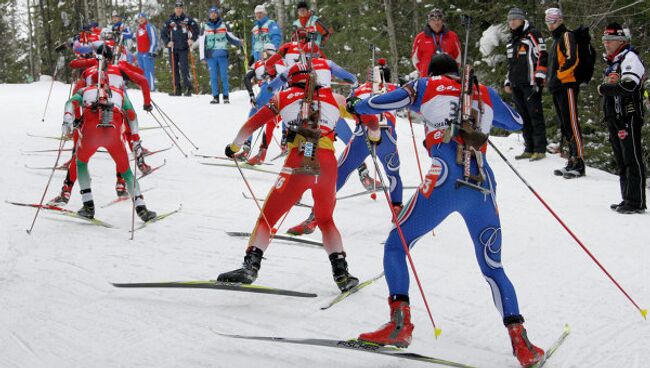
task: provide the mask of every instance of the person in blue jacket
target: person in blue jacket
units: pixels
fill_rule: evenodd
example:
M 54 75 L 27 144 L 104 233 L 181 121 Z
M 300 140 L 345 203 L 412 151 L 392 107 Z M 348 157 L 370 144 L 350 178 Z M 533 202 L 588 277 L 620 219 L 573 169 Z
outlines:
M 274 45 L 276 50 L 280 47 L 282 40 L 282 34 L 280 28 L 274 20 L 269 20 L 266 9 L 264 5 L 259 5 L 255 7 L 255 16 L 256 20 L 251 31 L 251 41 L 253 53 L 252 52 L 253 61 L 261 60 L 265 45 L 266 44 L 270 43 Z
M 123 22 L 122 17 L 116 9 L 112 13 L 112 23 L 111 28 L 117 39 L 119 40 L 119 35 L 121 35 L 123 40 L 132 39 L 133 35 L 128 26 Z
M 136 31 L 137 57 L 138 64 L 143 70 L 151 91 L 155 91 L 155 77 L 154 73 L 155 59 L 155 55 L 158 43 L 158 39 L 155 27 L 150 24 L 145 13 L 138 13 L 138 27 Z
M 170 50 L 170 58 L 172 62 L 172 69 L 174 86 L 173 92 L 169 95 L 176 96 L 182 95 L 181 84 L 181 77 L 186 96 L 191 96 L 192 86 L 189 76 L 189 53 L 193 43 L 197 41 L 201 30 L 195 20 L 184 13 L 184 4 L 182 0 L 176 0 L 174 11 L 160 29 L 160 35 L 164 45 Z
M 234 35 L 221 17 L 220 10 L 216 7 L 211 7 L 208 11 L 208 21 L 203 25 L 201 33 L 204 40 L 200 44 L 200 58 L 207 63 L 210 76 L 213 99 L 210 104 L 218 104 L 220 101 L 219 97 L 218 76 L 221 81 L 221 89 L 224 104 L 229 104 L 228 63 L 228 45 L 241 46 L 241 40 Z
M 472 89 L 472 119 L 463 120 L 461 130 L 451 129 L 450 124 L 456 122 L 459 112 L 460 79 L 456 61 L 446 54 L 437 54 L 430 61 L 429 78 L 421 78 L 394 91 L 362 100 L 355 97 L 348 98 L 347 108 L 351 113 L 372 114 L 403 108 L 421 113 L 425 122 L 425 145 L 433 164 L 419 188 L 397 217 L 397 225 L 390 233 L 384 246 L 384 269 L 390 295 L 388 299 L 392 319 L 377 331 L 361 334 L 358 339 L 383 345 L 388 344 L 406 348 L 411 342 L 413 327 L 409 302 L 409 276 L 405 248 L 412 248 L 418 240 L 437 226 L 451 214 L 457 211 L 464 220 L 472 240 L 478 265 L 492 292 L 493 300 L 511 339 L 512 351 L 523 367 L 530 367 L 544 358 L 544 351 L 531 343 L 523 325 L 524 319 L 520 313 L 515 290 L 501 263 L 502 235 L 496 200 L 496 183 L 494 175 L 484 155 L 491 126 L 512 130 L 520 129 L 523 119 L 504 102 L 494 90 L 481 84 Z

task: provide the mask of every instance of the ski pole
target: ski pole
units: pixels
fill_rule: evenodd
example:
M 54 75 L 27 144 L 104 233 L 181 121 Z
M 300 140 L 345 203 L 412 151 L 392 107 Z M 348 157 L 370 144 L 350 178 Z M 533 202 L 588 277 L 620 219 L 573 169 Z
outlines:
M 136 198 L 135 193 L 138 186 L 137 181 L 137 170 L 136 172 L 138 157 L 137 159 L 135 150 L 133 150 L 134 161 L 133 172 L 133 188 L 131 189 L 132 203 L 132 216 L 131 231 L 131 235 L 130 240 L 134 240 L 135 224 L 135 216 Z
M 172 76 L 173 92 L 175 96 L 177 92 L 176 88 L 175 75 L 176 72 L 175 69 L 175 61 L 174 57 L 173 46 L 169 48 L 170 52 L 171 63 L 172 69 Z M 172 40 L 172 32 L 170 28 L 169 33 L 169 39 Z
M 48 107 L 53 87 L 54 82 L 59 68 L 59 64 L 57 63 L 53 74 L 51 83 L 50 84 L 49 91 L 47 97 L 46 103 L 41 121 L 43 122 L 45 121 L 45 117 Z
M 152 100 L 152 103 L 161 115 L 162 117 L 167 119 L 167 120 L 175 129 L 179 131 L 184 138 L 197 150 L 200 148 L 196 145 L 194 143 L 178 126 L 160 107 L 156 102 Z
M 537 198 L 542 204 L 553 216 L 578 244 L 583 250 L 596 264 L 607 276 L 625 296 L 637 309 L 640 312 L 644 319 L 647 319 L 648 309 L 641 309 L 639 306 L 604 267 L 588 249 L 582 242 L 570 229 L 565 223 L 553 210 L 514 167 L 510 162 L 496 146 L 492 141 L 488 140 L 490 145 L 517 176 Z
M 168 129 L 171 134 L 173 134 L 173 135 L 176 140 L 180 140 L 180 139 L 168 121 L 163 114 L 162 110 L 158 109 L 154 102 L 152 100 L 152 103 L 160 115 L 162 120 L 165 123 L 162 125 L 162 129 Z
M 199 95 L 199 81 L 197 75 L 195 61 L 195 59 L 192 51 L 190 47 L 189 51 L 189 54 L 191 66 L 194 82 L 195 90 L 195 94 Z
M 26 230 L 27 234 L 31 234 L 38 216 L 43 205 L 44 200 L 55 171 L 58 166 L 58 163 L 60 159 L 63 148 L 65 144 L 64 136 L 62 133 L 55 163 L 52 169 L 45 188 L 38 206 L 30 228 Z
M 237 168 L 240 174 L 254 201 L 260 212 L 260 216 L 263 218 L 267 225 L 271 234 L 274 235 L 277 231 L 277 229 L 271 226 L 271 225 L 264 213 L 262 208 L 259 203 L 259 202 L 252 189 L 242 170 L 238 160 L 233 158 L 232 160 L 234 161 Z
M 382 174 L 380 171 L 376 156 L 376 152 L 369 139 L 367 130 L 365 133 L 365 138 L 372 154 L 372 159 L 375 169 L 379 176 L 383 191 L 391 212 L 393 222 L 397 230 L 404 250 L 408 260 L 426 309 L 434 330 L 434 335 L 436 339 L 441 334 L 442 330 L 436 326 L 432 313 L 427 300 L 410 252 L 409 247 L 406 241 L 396 212 L 392 205 L 389 193 Z
M 414 131 L 411 114 L 411 113 L 410 109 L 407 114 L 408 114 L 408 118 L 410 127 L 414 150 L 418 167 L 421 182 L 423 182 L 423 174 L 420 161 L 419 155 L 415 138 Z
M 182 154 L 187 158 L 188 156 L 180 147 L 177 142 L 166 129 L 164 129 L 163 124 L 160 121 L 153 113 L 149 112 L 149 113 L 154 119 L 161 128 L 163 128 L 163 130 L 167 135 L 169 138 Z

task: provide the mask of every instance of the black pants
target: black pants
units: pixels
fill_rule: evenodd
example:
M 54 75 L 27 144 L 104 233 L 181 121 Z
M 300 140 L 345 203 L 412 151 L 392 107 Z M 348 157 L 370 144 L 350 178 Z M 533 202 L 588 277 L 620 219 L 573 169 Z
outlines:
M 569 143 L 569 152 L 572 159 L 578 158 L 582 160 L 584 154 L 581 130 L 578 117 L 577 103 L 579 88 L 567 88 L 553 92 L 553 100 L 558 118 L 560 122 L 560 128 L 563 139 Z
M 547 144 L 542 104 L 541 92 L 535 92 L 533 86 L 527 85 L 522 86 L 513 86 L 513 91 L 512 95 L 517 110 L 522 117 L 524 122 L 523 129 L 523 134 L 525 145 L 525 152 L 534 153 L 545 153 Z
M 612 122 L 608 122 L 609 136 L 617 166 L 617 173 L 620 179 L 620 186 L 622 198 L 626 204 L 636 208 L 646 208 L 646 195 L 645 191 L 646 183 L 646 171 L 643 159 L 643 151 L 641 143 L 641 130 L 643 122 L 641 117 L 637 115 L 631 115 L 623 128 Z
M 175 84 L 175 91 L 180 92 L 181 90 L 181 77 L 183 85 L 187 90 L 192 88 L 189 78 L 189 64 L 188 60 L 189 50 L 187 49 L 182 50 L 174 49 L 172 55 L 172 66 L 173 76 Z

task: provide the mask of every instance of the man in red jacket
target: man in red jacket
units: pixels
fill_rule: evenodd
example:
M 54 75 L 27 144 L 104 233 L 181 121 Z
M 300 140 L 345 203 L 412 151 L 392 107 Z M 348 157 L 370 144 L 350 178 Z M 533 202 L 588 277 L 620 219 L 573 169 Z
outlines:
M 456 33 L 450 30 L 444 22 L 444 12 L 440 9 L 435 7 L 428 15 L 426 24 L 423 31 L 418 34 L 414 40 L 412 54 L 411 58 L 414 66 L 418 71 L 421 77 L 426 77 L 431 57 L 435 54 L 449 54 L 459 65 L 461 62 L 461 45 L 458 37 Z

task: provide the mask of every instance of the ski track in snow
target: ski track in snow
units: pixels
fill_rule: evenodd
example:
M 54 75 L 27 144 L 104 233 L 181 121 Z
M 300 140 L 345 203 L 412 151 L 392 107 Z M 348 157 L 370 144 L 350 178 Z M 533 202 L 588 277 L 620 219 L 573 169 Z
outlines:
M 306 299 L 212 290 L 146 289 L 115 289 L 108 283 L 208 279 L 240 266 L 247 239 L 229 237 L 225 231 L 251 231 L 258 212 L 256 205 L 240 195 L 246 190 L 236 169 L 199 165 L 209 159 L 185 158 L 175 149 L 147 158 L 151 165 L 167 160 L 167 165 L 143 181 L 143 187 L 156 187 L 145 195 L 149 208 L 163 213 L 183 204 L 183 211 L 137 232 L 130 242 L 131 202 L 97 209 L 96 217 L 120 228 L 107 229 L 42 211 L 32 235 L 25 234 L 36 210 L 3 204 L 0 255 L 0 367 L 247 367 L 262 361 L 265 367 L 423 367 L 428 364 L 343 350 L 231 339 L 212 332 L 239 334 L 346 339 L 376 328 L 388 320 L 387 287 L 383 279 L 323 312 L 319 308 L 337 294 L 324 251 L 275 241 L 268 250 L 258 280 L 258 284 L 318 293 L 318 298 Z M 492 150 L 487 157 L 498 179 L 498 199 L 503 229 L 503 263 L 516 289 L 531 341 L 545 348 L 556 339 L 567 321 L 573 332 L 546 367 L 644 367 L 650 359 L 650 327 Z M 411 351 L 482 367 L 517 367 L 506 332 L 493 305 L 491 294 L 476 264 L 473 248 L 461 217 L 453 214 L 431 235 L 425 235 L 413 250 L 413 257 L 442 336 L 436 341 L 416 286 L 412 279 L 411 292 L 415 330 Z M 589 168 L 586 177 L 572 182 L 551 175 L 564 162 L 555 155 L 533 164 L 512 159 L 523 149 L 521 137 L 493 138 L 523 175 L 642 307 L 650 306 L 649 214 L 632 216 L 617 215 L 607 207 L 619 201 L 617 177 Z M 23 165 L 51 166 L 56 154 L 23 155 L 21 150 L 58 148 L 58 141 L 28 137 L 26 133 L 59 136 L 62 113 L 69 86 L 56 82 L 44 124 L 40 120 L 50 83 L 41 82 L 28 85 L 0 85 L 1 116 L 13 117 L 5 120 L 0 182 L 6 200 L 38 203 L 49 172 L 24 169 Z M 364 281 L 382 270 L 383 243 L 391 227 L 388 208 L 381 194 L 374 202 L 366 195 L 338 202 L 334 217 L 343 237 L 352 273 Z M 244 92 L 231 93 L 231 105 L 209 105 L 209 96 L 175 97 L 154 93 L 153 98 L 205 153 L 221 154 L 247 115 L 248 97 Z M 114 165 L 99 153 L 90 162 L 95 200 L 99 206 L 114 199 Z M 404 183 L 419 183 L 408 122 L 401 119 L 397 125 Z M 269 174 L 244 171 L 256 194 L 265 196 L 274 180 Z M 155 149 L 169 146 L 168 137 L 159 129 L 141 131 L 144 147 Z M 153 119 L 141 110 L 141 93 L 133 89 L 129 94 L 139 112 L 140 126 L 155 126 Z M 305 219 L 309 209 L 294 207 L 279 232 Z M 58 194 L 65 172 L 56 172 L 45 200 Z M 340 195 L 363 190 L 354 172 Z M 81 204 L 77 184 L 67 208 L 78 209 Z M 418 143 L 423 138 L 422 126 L 415 126 Z M 271 145 L 268 158 L 277 155 L 278 145 Z M 191 145 L 181 142 L 183 149 L 189 153 Z M 61 162 L 68 160 L 69 152 L 62 153 Z M 420 157 L 427 155 L 419 143 Z M 312 203 L 308 193 L 303 202 Z

